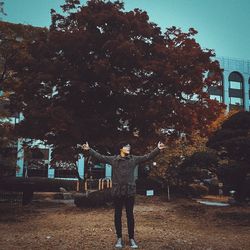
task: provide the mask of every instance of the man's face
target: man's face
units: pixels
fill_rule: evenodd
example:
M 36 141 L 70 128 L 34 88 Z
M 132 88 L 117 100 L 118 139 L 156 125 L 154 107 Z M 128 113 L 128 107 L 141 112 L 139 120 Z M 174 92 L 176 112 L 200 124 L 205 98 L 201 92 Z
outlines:
M 131 147 L 128 143 L 127 145 L 123 146 L 121 150 L 123 153 L 128 155 L 129 154 L 130 154 Z

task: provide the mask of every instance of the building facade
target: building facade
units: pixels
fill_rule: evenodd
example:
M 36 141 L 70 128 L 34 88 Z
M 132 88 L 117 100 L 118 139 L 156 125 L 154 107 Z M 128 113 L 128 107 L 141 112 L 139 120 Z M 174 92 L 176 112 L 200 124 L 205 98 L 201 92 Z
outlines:
M 248 111 L 250 110 L 250 61 L 229 58 L 219 57 L 217 58 L 223 71 L 221 82 L 222 88 L 214 87 L 209 88 L 209 92 L 211 99 L 215 99 L 227 105 L 227 109 L 228 111 L 232 109 L 238 109 Z

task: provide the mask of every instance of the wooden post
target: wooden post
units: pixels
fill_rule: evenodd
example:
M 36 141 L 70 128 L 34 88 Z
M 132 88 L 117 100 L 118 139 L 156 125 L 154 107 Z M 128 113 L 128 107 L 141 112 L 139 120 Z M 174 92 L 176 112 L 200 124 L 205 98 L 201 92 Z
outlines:
M 79 192 L 79 179 L 76 184 L 76 191 Z
M 167 187 L 167 193 L 168 201 L 170 201 L 170 193 L 169 184 Z
M 99 179 L 99 183 L 98 188 L 100 191 L 102 187 L 102 179 Z
M 88 182 L 87 178 L 85 181 L 84 190 L 87 191 L 87 180 Z

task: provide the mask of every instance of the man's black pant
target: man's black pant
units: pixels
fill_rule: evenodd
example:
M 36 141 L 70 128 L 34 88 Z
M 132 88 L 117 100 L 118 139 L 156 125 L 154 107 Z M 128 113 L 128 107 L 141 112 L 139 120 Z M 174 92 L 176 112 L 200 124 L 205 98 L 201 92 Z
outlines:
M 134 216 L 133 212 L 135 197 L 133 196 L 129 197 L 125 196 L 120 196 L 122 197 L 115 197 L 114 200 L 115 215 L 114 216 L 115 222 L 115 226 L 117 237 L 120 238 L 122 237 L 122 224 L 121 220 L 122 216 L 122 211 L 123 205 L 125 205 L 127 218 L 127 222 L 129 238 L 134 238 Z

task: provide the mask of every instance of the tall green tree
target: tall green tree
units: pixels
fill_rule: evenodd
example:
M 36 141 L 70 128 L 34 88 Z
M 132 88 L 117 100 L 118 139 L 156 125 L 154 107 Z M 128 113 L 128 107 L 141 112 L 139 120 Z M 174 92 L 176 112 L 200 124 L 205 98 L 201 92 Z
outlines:
M 91 145 L 107 145 L 111 147 L 124 138 L 133 140 L 137 149 L 156 142 L 164 136 L 164 131 L 171 131 L 172 135 L 190 134 L 195 130 L 205 133 L 210 122 L 218 116 L 223 105 L 209 98 L 208 94 L 203 90 L 210 86 L 216 86 L 220 79 L 221 70 L 218 62 L 213 59 L 214 54 L 213 50 L 202 49 L 195 39 L 196 31 L 190 27 L 189 32 L 182 32 L 180 28 L 172 27 L 167 29 L 163 32 L 155 23 L 150 22 L 146 12 L 138 9 L 128 12 L 124 11 L 123 3 L 97 0 L 89 0 L 86 5 L 81 5 L 79 0 L 67 0 L 62 7 L 63 15 L 51 10 L 52 21 L 49 31 L 41 34 L 30 42 L 26 43 L 24 56 L 20 54 L 12 64 L 20 84 L 14 88 L 15 93 L 12 97 L 12 105 L 24 114 L 25 119 L 18 127 L 20 134 L 27 137 L 42 139 L 54 145 L 54 158 L 60 155 L 69 158 L 76 154 L 75 144 L 88 140 Z M 207 77 L 208 70 L 214 72 L 213 76 Z

